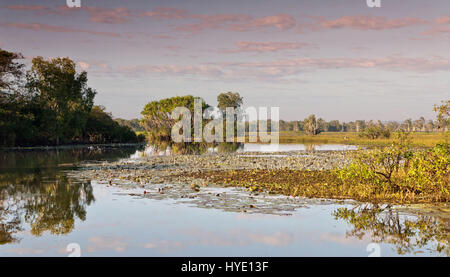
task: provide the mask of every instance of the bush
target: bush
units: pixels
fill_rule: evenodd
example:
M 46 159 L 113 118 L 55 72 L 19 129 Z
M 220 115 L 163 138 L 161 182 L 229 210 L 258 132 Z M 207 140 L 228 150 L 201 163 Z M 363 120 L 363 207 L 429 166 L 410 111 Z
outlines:
M 449 188 L 450 184 L 450 151 L 448 142 L 438 144 L 431 149 L 413 152 L 410 147 L 411 141 L 408 134 L 400 133 L 394 143 L 389 147 L 364 151 L 356 154 L 352 162 L 348 167 L 336 171 L 337 176 L 342 183 L 348 186 L 350 185 L 362 187 L 373 194 L 391 195 L 388 197 L 394 200 L 420 202 L 441 201 L 448 202 L 450 198 Z
M 381 127 L 382 126 L 370 126 L 364 129 L 365 130 L 360 131 L 359 136 L 365 138 L 373 139 L 384 138 L 390 138 L 391 134 L 391 132 L 389 129 Z

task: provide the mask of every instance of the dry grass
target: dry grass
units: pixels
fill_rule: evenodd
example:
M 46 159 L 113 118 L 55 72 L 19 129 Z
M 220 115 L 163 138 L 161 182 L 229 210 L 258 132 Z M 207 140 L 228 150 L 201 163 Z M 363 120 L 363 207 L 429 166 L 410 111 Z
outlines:
M 377 139 L 360 138 L 357 132 L 324 132 L 314 136 L 307 135 L 302 132 L 284 131 L 286 132 L 280 132 L 280 143 L 296 143 L 319 144 L 335 143 L 340 144 L 349 144 L 371 146 L 384 146 L 392 144 L 394 140 L 393 136 L 388 139 L 383 138 Z M 438 143 L 445 140 L 445 134 L 436 132 L 431 133 L 421 132 L 416 132 L 411 134 L 412 146 L 419 147 L 432 147 Z M 448 137 L 449 132 L 447 132 Z

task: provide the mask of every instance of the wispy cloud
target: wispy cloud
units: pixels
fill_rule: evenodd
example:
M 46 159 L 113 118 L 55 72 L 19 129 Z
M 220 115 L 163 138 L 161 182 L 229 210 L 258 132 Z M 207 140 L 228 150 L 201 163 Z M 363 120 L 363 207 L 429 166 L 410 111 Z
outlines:
M 120 24 L 124 23 L 129 22 L 132 16 L 132 12 L 126 8 L 103 8 L 91 6 L 83 6 L 79 8 L 73 9 L 66 6 L 53 7 L 49 7 L 40 5 L 9 5 L 4 8 L 15 11 L 30 11 L 39 14 L 47 15 L 51 14 L 62 15 L 69 15 L 78 13 L 85 12 L 89 15 L 89 19 L 91 22 L 113 24 Z
M 92 35 L 112 37 L 118 37 L 122 36 L 119 33 L 111 32 L 96 31 L 92 30 L 77 29 L 69 27 L 64 27 L 44 24 L 38 23 L 20 23 L 4 22 L 0 22 L 0 27 L 14 28 L 25 29 L 35 31 L 59 32 L 66 33 L 84 33 Z
M 135 77 L 150 74 L 156 74 L 166 76 L 192 76 L 201 77 L 209 79 L 258 80 L 282 80 L 288 77 L 297 76 L 302 73 L 320 70 L 341 69 L 359 69 L 364 70 L 375 69 L 389 71 L 431 72 L 438 71 L 446 71 L 450 70 L 450 59 L 441 57 L 426 58 L 396 57 L 372 58 L 308 58 L 286 59 L 271 61 L 258 62 L 254 61 L 250 62 L 229 62 L 211 63 L 195 65 L 178 65 L 174 64 L 166 65 L 151 65 L 125 66 L 113 71 Z
M 236 43 L 237 49 L 226 50 L 225 52 L 231 53 L 244 52 L 275 52 L 285 50 L 289 50 L 298 49 L 306 47 L 311 47 L 312 45 L 308 43 L 292 42 L 266 42 L 244 41 L 239 41 Z
M 414 17 L 406 17 L 393 19 L 389 19 L 385 17 L 380 16 L 358 15 L 353 16 L 345 16 L 335 19 L 328 19 L 323 17 L 313 16 L 309 17 L 313 21 L 311 22 L 298 24 L 297 30 L 301 32 L 308 31 L 314 31 L 326 29 L 342 29 L 346 28 L 365 31 L 370 30 L 387 30 L 403 28 L 413 26 L 426 24 L 428 21 Z
M 232 31 L 242 31 L 261 30 L 267 28 L 273 28 L 281 30 L 285 30 L 295 27 L 296 23 L 296 19 L 292 16 L 287 14 L 280 14 L 256 17 L 246 14 L 195 14 L 191 13 L 186 10 L 173 8 L 162 7 L 153 10 L 141 13 L 141 16 L 148 16 L 158 20 L 181 19 L 193 21 L 193 22 L 179 24 L 173 27 L 174 30 L 179 31 L 199 32 L 203 30 L 212 29 L 226 29 Z

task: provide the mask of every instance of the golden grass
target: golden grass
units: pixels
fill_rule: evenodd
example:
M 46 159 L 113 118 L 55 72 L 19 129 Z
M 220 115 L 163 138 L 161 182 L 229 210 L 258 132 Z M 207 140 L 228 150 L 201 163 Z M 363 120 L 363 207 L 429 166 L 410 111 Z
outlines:
M 286 131 L 280 133 L 280 143 L 294 143 L 317 144 L 328 144 L 332 143 L 343 144 L 349 144 L 371 146 L 384 146 L 392 144 L 394 140 L 394 134 L 388 139 L 383 138 L 377 139 L 360 138 L 357 132 L 324 132 L 314 136 L 307 135 L 302 132 Z M 424 132 L 411 133 L 412 146 L 419 147 L 432 147 L 438 143 L 445 140 L 445 134 L 441 132 L 434 132 L 430 133 Z M 449 133 L 447 132 L 447 137 Z
M 213 184 L 240 187 L 244 187 L 253 192 L 267 191 L 269 193 L 312 198 L 343 199 L 352 199 L 365 202 L 382 203 L 425 203 L 448 202 L 449 198 L 443 198 L 438 195 L 421 193 L 405 190 L 393 191 L 392 187 L 357 183 L 342 183 L 333 171 L 308 171 L 277 169 L 273 170 L 259 169 L 257 170 L 214 170 L 188 173 L 184 175 L 196 179 L 202 179 L 206 184 Z

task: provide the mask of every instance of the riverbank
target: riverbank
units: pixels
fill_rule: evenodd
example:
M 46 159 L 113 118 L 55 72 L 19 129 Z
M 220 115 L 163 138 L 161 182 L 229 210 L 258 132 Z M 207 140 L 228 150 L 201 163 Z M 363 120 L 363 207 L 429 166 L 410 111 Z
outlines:
M 18 147 L 0 147 L 0 151 L 8 151 L 33 150 L 46 150 L 69 149 L 92 148 L 106 148 L 129 147 L 144 146 L 147 144 L 145 143 L 110 143 L 106 144 L 72 144 L 68 145 L 48 146 L 40 146 Z
M 365 184 L 344 184 L 337 177 L 334 170 L 346 167 L 351 163 L 354 151 L 304 151 L 300 152 L 279 152 L 268 154 L 254 152 L 244 153 L 213 153 L 202 155 L 182 155 L 152 156 L 133 159 L 128 159 L 113 163 L 93 164 L 85 164 L 82 171 L 77 173 L 82 177 L 103 182 L 110 186 L 119 185 L 135 185 L 150 191 L 156 190 L 161 193 L 173 185 L 188 186 L 194 194 L 203 188 L 211 185 L 243 187 L 252 193 L 264 192 L 298 197 L 337 199 L 351 199 L 359 201 L 377 203 L 434 203 L 434 199 L 420 193 L 388 190 L 380 186 L 373 186 Z

